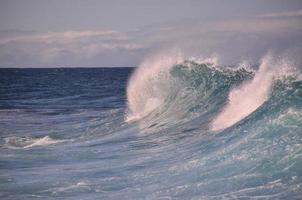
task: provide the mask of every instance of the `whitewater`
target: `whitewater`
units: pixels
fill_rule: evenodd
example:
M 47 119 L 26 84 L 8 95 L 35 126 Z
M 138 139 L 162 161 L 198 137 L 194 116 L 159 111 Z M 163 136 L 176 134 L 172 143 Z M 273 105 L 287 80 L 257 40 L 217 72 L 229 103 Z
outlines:
M 161 54 L 149 57 L 136 68 L 53 69 L 1 69 L 0 100 L 0 199 L 7 199 L 302 199 L 302 83 L 299 67 L 294 65 L 290 60 L 269 54 L 264 56 L 257 65 L 240 64 L 232 66 L 222 65 L 217 57 L 203 58 L 192 58 L 177 54 Z

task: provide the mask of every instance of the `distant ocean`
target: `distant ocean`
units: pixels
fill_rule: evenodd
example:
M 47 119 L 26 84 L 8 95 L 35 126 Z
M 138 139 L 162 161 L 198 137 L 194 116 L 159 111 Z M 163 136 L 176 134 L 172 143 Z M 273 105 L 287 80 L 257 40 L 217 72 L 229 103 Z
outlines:
M 223 67 L 207 62 L 184 61 L 163 69 L 142 67 L 138 68 L 80 68 L 36 69 L 0 69 L 0 199 L 71 199 L 208 199 L 302 199 L 302 81 L 295 75 L 282 73 L 277 75 L 261 65 L 256 69 Z

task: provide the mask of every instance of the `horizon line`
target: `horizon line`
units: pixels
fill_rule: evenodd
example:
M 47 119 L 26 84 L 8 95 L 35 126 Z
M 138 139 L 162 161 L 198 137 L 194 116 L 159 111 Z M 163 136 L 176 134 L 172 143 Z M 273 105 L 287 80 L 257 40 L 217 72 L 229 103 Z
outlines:
M 135 68 L 138 66 L 126 66 L 120 67 L 122 66 L 114 67 L 107 67 L 103 66 L 101 67 L 0 67 L 0 71 L 2 69 L 89 69 L 106 68 Z

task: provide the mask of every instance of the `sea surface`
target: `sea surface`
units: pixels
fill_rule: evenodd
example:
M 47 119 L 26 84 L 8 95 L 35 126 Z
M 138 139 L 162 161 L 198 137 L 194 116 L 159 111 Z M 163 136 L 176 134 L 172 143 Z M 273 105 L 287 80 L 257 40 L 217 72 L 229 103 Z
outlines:
M 302 81 L 294 75 L 272 73 L 272 70 L 260 65 L 256 69 L 220 67 L 210 63 L 199 63 L 191 61 L 184 61 L 163 70 L 150 67 L 126 68 L 0 69 L 0 200 L 55 199 L 85 200 L 96 199 L 302 199 Z

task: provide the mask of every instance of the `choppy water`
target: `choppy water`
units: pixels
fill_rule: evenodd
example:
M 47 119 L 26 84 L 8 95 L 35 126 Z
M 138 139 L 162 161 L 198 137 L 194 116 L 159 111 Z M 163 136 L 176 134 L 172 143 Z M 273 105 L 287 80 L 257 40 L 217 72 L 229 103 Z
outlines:
M 276 75 L 263 66 L 257 71 L 245 69 L 230 69 L 207 63 L 184 61 L 164 70 L 140 67 L 133 75 L 134 68 L 64 69 L 0 69 L 0 199 L 205 199 L 251 199 L 302 199 L 302 81 L 291 75 Z

